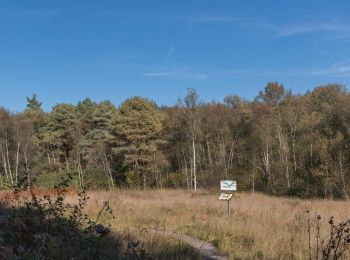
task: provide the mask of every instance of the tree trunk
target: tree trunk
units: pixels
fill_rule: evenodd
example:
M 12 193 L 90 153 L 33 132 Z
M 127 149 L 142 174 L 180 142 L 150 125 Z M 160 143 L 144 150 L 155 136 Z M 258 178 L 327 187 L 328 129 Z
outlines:
M 213 177 L 213 168 L 212 159 L 211 155 L 210 144 L 208 140 L 208 138 L 206 143 L 207 145 L 208 156 L 210 171 L 211 176 Z
M 142 172 L 143 185 L 143 189 L 146 189 L 147 187 L 147 179 L 145 171 Z
M 11 167 L 11 163 L 9 157 L 9 147 L 7 138 L 5 139 L 6 155 L 7 165 L 10 178 L 12 186 L 13 185 L 14 185 L 12 172 Z
M 81 165 L 80 150 L 79 145 L 77 145 L 77 158 L 78 162 L 77 169 L 78 167 L 77 171 L 78 169 L 79 180 L 80 188 L 84 188 L 84 184 L 83 173 Z
M 111 182 L 111 186 L 113 190 L 114 188 L 114 182 L 112 174 L 108 161 L 105 151 L 103 151 L 103 154 L 105 161 L 107 172 L 109 176 Z
M 294 172 L 298 171 L 297 170 L 297 162 L 296 158 L 295 143 L 295 138 L 296 132 L 295 127 L 292 131 L 292 146 L 293 158 L 294 168 Z
M 106 164 L 104 156 L 102 156 L 101 160 L 103 165 L 104 171 L 105 174 L 107 179 L 108 185 L 110 190 L 112 190 L 112 185 L 111 187 L 110 179 L 108 173 L 107 164 Z
M 0 146 L 2 157 L 3 166 L 6 177 L 8 184 L 11 184 L 10 176 L 9 175 L 7 166 L 7 162 L 6 157 L 3 146 L 0 143 Z
M 195 139 L 195 135 L 193 131 L 192 142 L 193 158 L 193 172 L 194 188 L 195 193 L 197 190 L 197 184 L 196 167 L 196 156 Z
M 69 158 L 68 152 L 66 151 L 65 153 L 65 157 L 66 167 L 68 170 L 70 169 Z
M 16 185 L 18 185 L 18 171 L 19 159 L 20 143 L 17 143 L 16 159 L 15 172 L 15 177 Z
M 26 143 L 23 148 L 23 153 L 25 165 L 25 169 L 27 177 L 27 184 L 28 190 L 31 190 L 31 181 L 29 167 L 28 163 L 27 150 L 28 144 Z

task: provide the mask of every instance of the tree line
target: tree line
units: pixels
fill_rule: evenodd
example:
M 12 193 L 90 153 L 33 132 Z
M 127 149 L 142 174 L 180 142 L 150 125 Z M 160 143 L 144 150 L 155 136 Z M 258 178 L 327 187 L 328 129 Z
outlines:
M 172 187 L 192 190 L 217 186 L 220 179 L 236 179 L 240 190 L 257 191 L 280 195 L 292 195 L 306 197 L 347 198 L 349 193 L 350 159 L 349 139 L 350 111 L 350 94 L 343 85 L 333 84 L 317 87 L 303 94 L 295 94 L 277 82 L 269 82 L 253 100 L 246 100 L 234 95 L 226 96 L 222 102 L 202 102 L 194 89 L 189 89 L 186 96 L 179 99 L 176 105 L 171 107 L 160 107 L 153 101 L 139 97 L 132 97 L 117 107 L 109 101 L 97 103 L 88 98 L 75 105 L 62 103 L 54 106 L 50 112 L 44 112 L 35 94 L 27 100 L 27 108 L 21 113 L 12 113 L 4 108 L 0 108 L 0 186 L 4 189 L 20 184 L 28 187 L 37 186 L 50 186 L 55 178 L 69 174 L 73 177 L 75 187 L 113 189 L 117 187 L 154 188 Z

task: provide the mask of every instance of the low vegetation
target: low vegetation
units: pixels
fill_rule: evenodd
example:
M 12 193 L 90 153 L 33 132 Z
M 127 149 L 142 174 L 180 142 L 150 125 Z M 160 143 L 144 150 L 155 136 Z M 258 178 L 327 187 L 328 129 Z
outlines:
M 333 259 L 335 252 L 345 251 L 335 259 L 347 259 L 349 255 L 347 221 L 350 215 L 350 203 L 343 201 L 321 200 L 306 200 L 287 198 L 281 198 L 258 194 L 239 193 L 232 200 L 232 220 L 228 224 L 226 202 L 218 201 L 218 194 L 211 192 L 199 192 L 195 194 L 185 191 L 173 190 L 151 191 L 127 191 L 101 192 L 88 192 L 91 199 L 87 207 L 88 212 L 93 215 L 96 211 L 95 203 L 100 203 L 104 200 L 108 200 L 117 217 L 116 221 L 111 222 L 111 228 L 121 234 L 131 234 L 148 237 L 153 236 L 152 229 L 163 229 L 193 236 L 210 242 L 228 255 L 232 259 L 308 259 L 311 253 L 311 259 Z M 341 237 L 334 231 L 340 227 L 344 231 Z M 165 239 L 158 236 L 159 243 Z M 333 246 L 338 244 L 338 248 Z
M 168 239 L 161 239 L 155 234 L 148 234 L 145 230 L 137 232 L 121 232 L 111 229 L 111 223 L 117 223 L 108 201 L 94 201 L 93 210 L 87 211 L 86 207 L 90 199 L 84 191 L 77 192 L 66 187 L 70 180 L 64 180 L 53 190 L 32 190 L 25 192 L 16 188 L 13 192 L 6 192 L 0 193 L 0 259 L 7 259 L 180 259 L 201 259 L 200 255 L 189 246 L 181 242 Z
M 110 231 L 109 227 L 101 224 L 99 219 L 103 214 L 108 213 L 109 219 L 113 218 L 112 212 L 107 202 L 102 203 L 101 207 L 95 215 L 96 217 L 89 216 L 83 211 L 89 198 L 84 191 L 74 193 L 78 203 L 70 204 L 65 201 L 68 183 L 70 183 L 70 179 L 63 179 L 61 183 L 57 186 L 52 195 L 48 193 L 41 195 L 37 194 L 32 190 L 26 194 L 23 193 L 16 187 L 13 192 L 1 196 L 0 205 L 0 254 L 2 258 L 11 259 L 62 259 L 77 258 L 84 259 L 119 258 L 121 254 L 120 246 L 117 239 Z
M 195 193 L 182 190 L 129 190 L 77 192 L 66 187 L 56 188 L 56 190 L 39 190 L 6 192 L 0 195 L 0 255 L 5 258 L 38 259 L 42 256 L 46 259 L 63 259 L 71 257 L 89 259 L 148 259 L 201 259 L 200 253 L 178 239 L 182 235 L 188 235 L 211 243 L 231 259 L 345 259 L 349 257 L 350 229 L 350 206 L 349 202 L 317 199 L 309 200 L 276 197 L 260 194 L 239 193 L 235 195 L 231 202 L 232 208 L 232 220 L 228 222 L 226 202 L 218 200 L 218 193 L 209 191 L 199 191 Z M 177 233 L 177 239 L 162 235 L 161 230 Z

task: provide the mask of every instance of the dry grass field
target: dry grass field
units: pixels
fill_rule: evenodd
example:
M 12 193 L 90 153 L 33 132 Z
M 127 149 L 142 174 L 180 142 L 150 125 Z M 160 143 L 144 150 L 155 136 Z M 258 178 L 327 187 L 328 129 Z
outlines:
M 201 191 L 196 194 L 190 192 L 178 190 L 156 190 L 144 191 L 122 190 L 111 192 L 93 191 L 89 192 L 90 200 L 87 209 L 91 214 L 95 214 L 102 202 L 108 200 L 114 212 L 116 218 L 112 223 L 112 229 L 122 235 L 137 237 L 147 243 L 149 248 L 158 249 L 170 244 L 163 236 L 153 234 L 150 230 L 162 228 L 209 241 L 228 255 L 230 259 L 309 259 L 308 243 L 309 239 L 308 226 L 308 210 L 310 214 L 312 258 L 316 258 L 316 214 L 322 215 L 321 238 L 327 238 L 329 231 L 328 217 L 333 216 L 336 222 L 350 218 L 350 203 L 342 201 L 318 200 L 304 200 L 289 198 L 280 198 L 259 194 L 238 193 L 232 200 L 232 221 L 228 223 L 226 202 L 218 201 L 218 193 Z M 172 245 L 177 245 L 176 241 L 172 241 Z
M 334 216 L 334 222 L 338 223 L 350 218 L 350 202 L 315 199 L 311 200 L 305 200 L 290 198 L 275 197 L 262 194 L 237 193 L 231 201 L 232 217 L 230 223 L 227 218 L 227 203 L 218 200 L 219 192 L 200 191 L 195 193 L 182 190 L 118 190 L 114 191 L 88 191 L 89 200 L 84 210 L 93 218 L 99 213 L 104 202 L 108 201 L 116 219 L 111 219 L 111 216 L 102 214 L 99 218 L 103 224 L 110 224 L 111 229 L 124 244 L 124 250 L 127 250 L 129 242 L 141 242 L 136 250 L 144 251 L 152 257 L 158 259 L 195 259 L 199 257 L 192 248 L 177 239 L 172 239 L 153 230 L 164 230 L 190 236 L 210 242 L 231 259 L 310 259 L 310 251 L 312 259 L 322 259 L 321 255 L 316 255 L 317 216 L 321 215 L 320 238 L 328 242 L 330 231 L 329 219 Z M 69 203 L 77 203 L 77 198 L 74 191 L 69 191 L 65 199 Z M 53 191 L 45 190 L 36 190 L 35 193 L 40 196 L 51 192 L 51 196 L 55 196 Z M 350 254 L 343 254 L 342 259 L 350 259 Z

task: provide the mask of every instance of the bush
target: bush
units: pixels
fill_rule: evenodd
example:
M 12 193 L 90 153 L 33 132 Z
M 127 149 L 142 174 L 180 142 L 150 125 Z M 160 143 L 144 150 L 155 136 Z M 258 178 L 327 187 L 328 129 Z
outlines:
M 4 176 L 0 176 L 0 190 L 6 190 L 10 189 L 10 187 L 9 183 L 8 183 L 6 178 Z
M 98 189 L 107 189 L 109 188 L 108 184 L 108 180 L 104 173 L 96 169 L 90 169 L 92 170 L 88 170 L 83 173 L 84 184 L 84 188 L 89 190 Z
M 62 180 L 62 178 L 66 178 L 69 176 L 71 176 L 70 186 L 75 188 L 79 188 L 79 185 L 78 174 L 73 172 L 67 171 L 57 171 L 55 172 L 44 172 L 37 177 L 36 178 L 34 182 L 34 186 L 43 187 L 52 189 L 59 184 Z
M 126 182 L 130 187 L 135 188 L 140 188 L 142 184 L 142 181 L 139 175 L 134 171 L 130 171 L 125 174 L 126 176 Z
M 32 191 L 30 194 L 30 200 L 22 195 L 20 190 L 16 188 L 11 196 L 0 199 L 0 233 L 2 238 L 0 241 L 0 258 L 9 259 L 111 259 L 121 258 L 118 241 L 111 233 L 109 227 L 99 223 L 99 219 L 102 214 L 106 213 L 112 216 L 112 212 L 107 202 L 105 202 L 95 220 L 91 220 L 84 212 L 84 208 L 87 204 L 88 198 L 85 192 L 77 192 L 78 198 L 78 204 L 73 204 L 65 203 L 66 188 L 70 185 L 72 178 L 69 174 L 67 178 L 62 178 L 60 183 L 55 188 L 57 193 L 53 196 L 47 195 L 38 198 Z
M 58 171 L 56 172 L 45 172 L 40 175 L 36 178 L 34 182 L 34 186 L 49 188 L 53 188 L 60 182 L 62 178 L 67 178 L 68 175 L 72 176 L 72 180 L 69 187 L 78 189 L 80 188 L 79 181 L 79 176 L 78 172 L 74 171 Z M 84 189 L 108 189 L 108 181 L 104 173 L 96 169 L 92 169 L 84 172 L 83 171 Z
M 320 259 L 327 260 L 334 259 L 332 260 L 341 259 L 349 259 L 350 231 L 350 219 L 344 220 L 338 223 L 335 222 L 335 218 L 333 216 L 328 219 L 329 229 L 328 234 L 325 238 L 321 236 L 325 233 L 321 231 L 322 227 L 322 218 L 320 214 L 316 214 L 314 218 L 310 218 L 310 212 L 311 211 L 307 210 L 307 231 L 309 239 L 308 240 L 308 253 L 309 259 Z M 316 240 L 315 247 L 317 248 L 312 248 L 312 239 Z
M 186 176 L 180 171 L 176 171 L 178 172 L 173 172 L 169 174 L 168 179 L 166 184 L 168 187 L 177 188 L 181 188 L 186 187 Z

